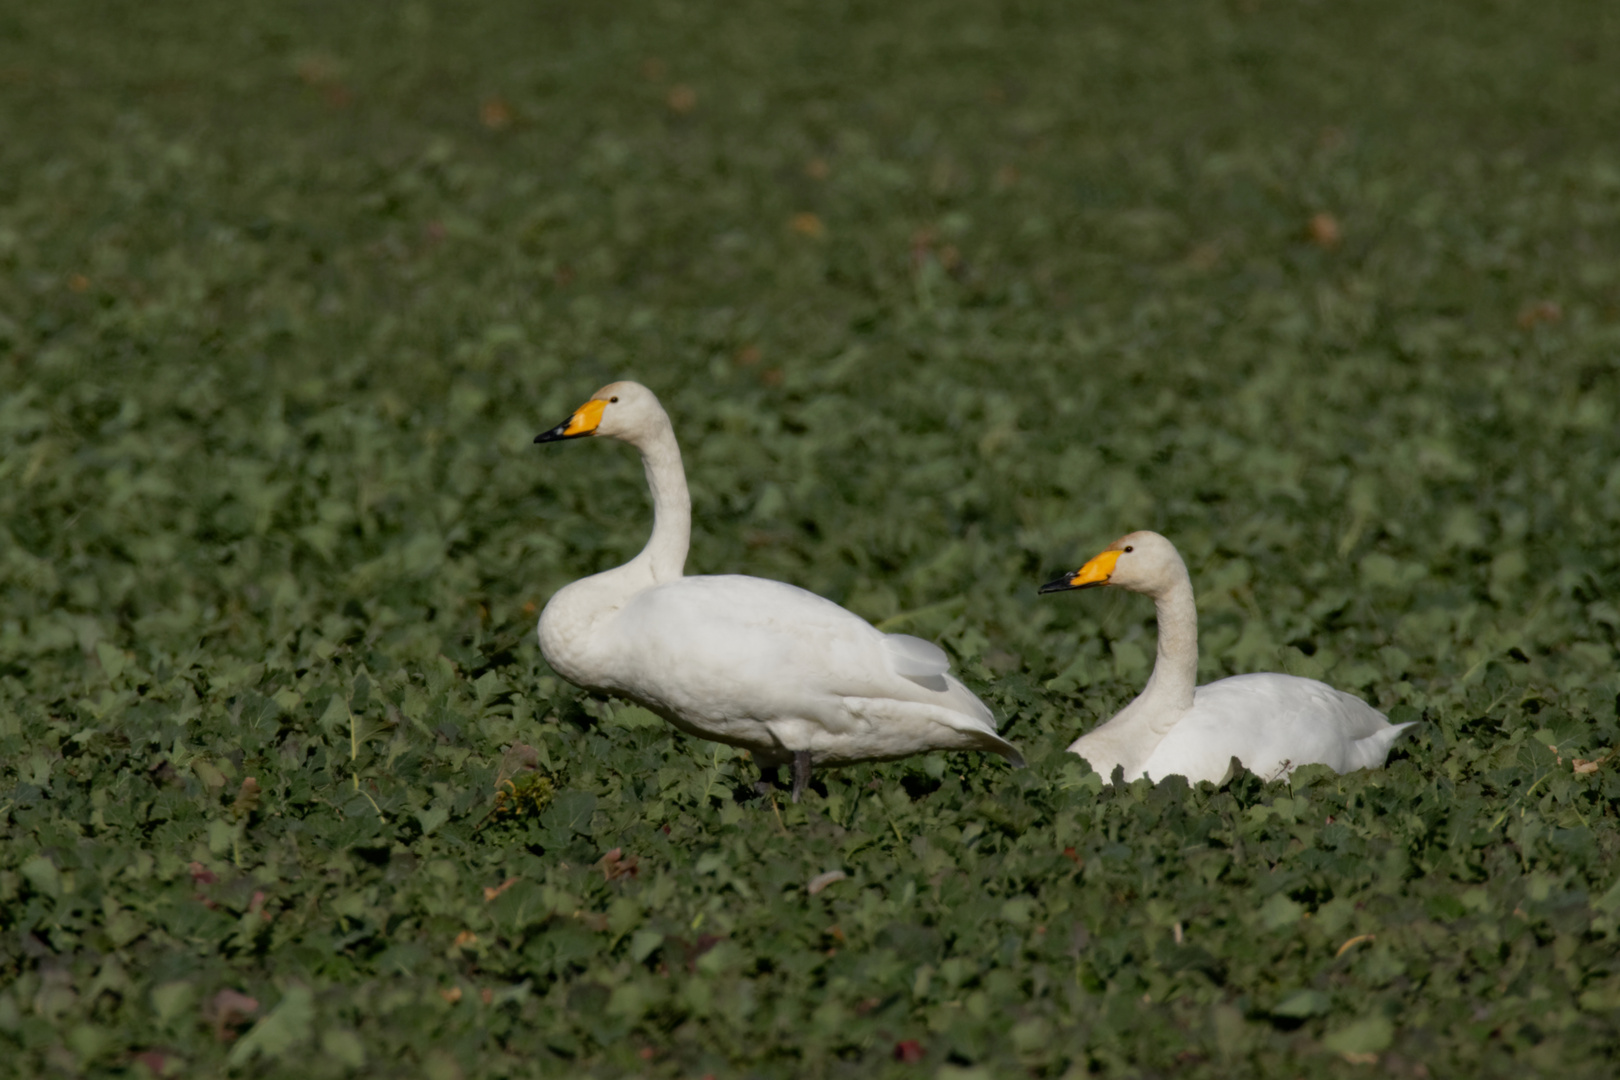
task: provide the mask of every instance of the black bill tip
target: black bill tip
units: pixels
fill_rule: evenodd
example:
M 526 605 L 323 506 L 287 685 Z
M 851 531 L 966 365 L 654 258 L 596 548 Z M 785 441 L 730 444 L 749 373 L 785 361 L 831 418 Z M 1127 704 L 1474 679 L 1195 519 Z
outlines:
M 1077 574 L 1071 573 L 1062 576 L 1041 586 L 1038 590 L 1038 594 L 1046 594 L 1072 590 L 1077 588 L 1081 588 L 1085 586 L 1077 586 L 1072 583 Z

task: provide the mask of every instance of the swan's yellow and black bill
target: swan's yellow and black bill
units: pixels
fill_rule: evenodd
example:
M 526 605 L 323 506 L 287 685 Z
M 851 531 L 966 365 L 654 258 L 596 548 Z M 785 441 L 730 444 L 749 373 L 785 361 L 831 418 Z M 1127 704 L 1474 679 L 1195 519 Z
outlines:
M 1079 571 L 1059 578 L 1040 587 L 1039 594 L 1101 586 L 1107 584 L 1116 563 L 1121 555 L 1121 551 L 1111 550 L 1099 554 L 1084 565 Z
M 591 400 L 576 410 L 568 420 L 554 428 L 535 437 L 534 442 L 538 444 L 583 436 L 593 434 L 599 425 L 607 402 L 602 400 Z

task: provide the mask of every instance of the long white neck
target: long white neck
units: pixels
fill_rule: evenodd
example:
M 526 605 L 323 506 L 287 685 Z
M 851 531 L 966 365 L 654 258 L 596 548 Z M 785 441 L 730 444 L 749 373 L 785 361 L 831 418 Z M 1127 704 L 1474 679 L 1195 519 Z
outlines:
M 1174 716 L 1192 706 L 1197 674 L 1197 616 L 1193 589 L 1186 568 L 1179 560 L 1166 585 L 1152 595 L 1156 604 L 1158 637 L 1155 667 L 1145 688 L 1137 700 L 1150 716 Z
M 541 614 L 537 631 L 542 653 L 555 671 L 578 685 L 610 691 L 624 689 L 602 672 L 611 670 L 616 652 L 613 636 L 600 631 L 637 593 L 682 577 L 690 539 L 691 506 L 680 451 L 667 416 L 660 409 L 645 429 L 615 436 L 639 449 L 654 505 L 654 527 L 644 550 L 625 564 L 573 582 L 553 594 Z
M 672 428 L 666 416 L 660 416 L 660 421 L 647 432 L 629 440 L 640 452 L 654 507 L 654 526 L 647 544 L 632 563 L 644 565 L 656 585 L 682 577 L 690 541 L 691 505 L 681 454 Z

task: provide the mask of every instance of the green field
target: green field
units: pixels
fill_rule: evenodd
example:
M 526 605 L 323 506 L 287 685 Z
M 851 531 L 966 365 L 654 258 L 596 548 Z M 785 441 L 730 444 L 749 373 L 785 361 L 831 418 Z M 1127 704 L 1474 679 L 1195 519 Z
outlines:
M 71 1 L 0 10 L 0 1076 L 605 1076 L 1610 1077 L 1620 1048 L 1620 859 L 1620 14 L 1612 3 L 1068 3 L 144 4 Z M 881 625 L 942 642 L 1031 765 L 960 753 L 822 773 L 802 804 L 754 796 L 752 761 L 562 682 L 540 658 L 533 624 L 552 591 L 639 551 L 651 521 L 635 452 L 604 440 L 534 448 L 529 440 L 615 377 L 647 382 L 673 415 L 694 494 L 693 573 L 743 572 L 802 584 Z M 1064 747 L 1135 694 L 1153 656 L 1152 605 L 1114 592 L 1036 597 L 1036 586 L 1138 527 L 1175 539 L 1199 589 L 1204 678 L 1265 669 L 1317 675 L 1416 725 L 1382 772 L 1110 789 Z

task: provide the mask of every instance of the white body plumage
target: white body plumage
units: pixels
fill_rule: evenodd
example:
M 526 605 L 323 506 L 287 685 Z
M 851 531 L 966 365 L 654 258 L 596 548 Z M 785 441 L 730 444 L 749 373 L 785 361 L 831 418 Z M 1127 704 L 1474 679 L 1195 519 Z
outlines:
M 1181 713 L 1133 717 L 1130 711 L 1143 699 L 1139 697 L 1107 723 L 1078 739 L 1067 749 L 1085 758 L 1097 772 L 1108 778 L 1117 765 L 1128 780 L 1144 776 L 1155 782 L 1176 774 L 1193 781 L 1222 782 L 1235 755 L 1248 770 L 1268 780 L 1282 778 L 1304 763 L 1324 763 L 1340 773 L 1382 766 L 1396 737 L 1407 725 L 1391 725 L 1383 715 L 1360 699 L 1314 680 L 1284 674 L 1259 673 L 1234 676 L 1195 688 L 1192 705 Z

